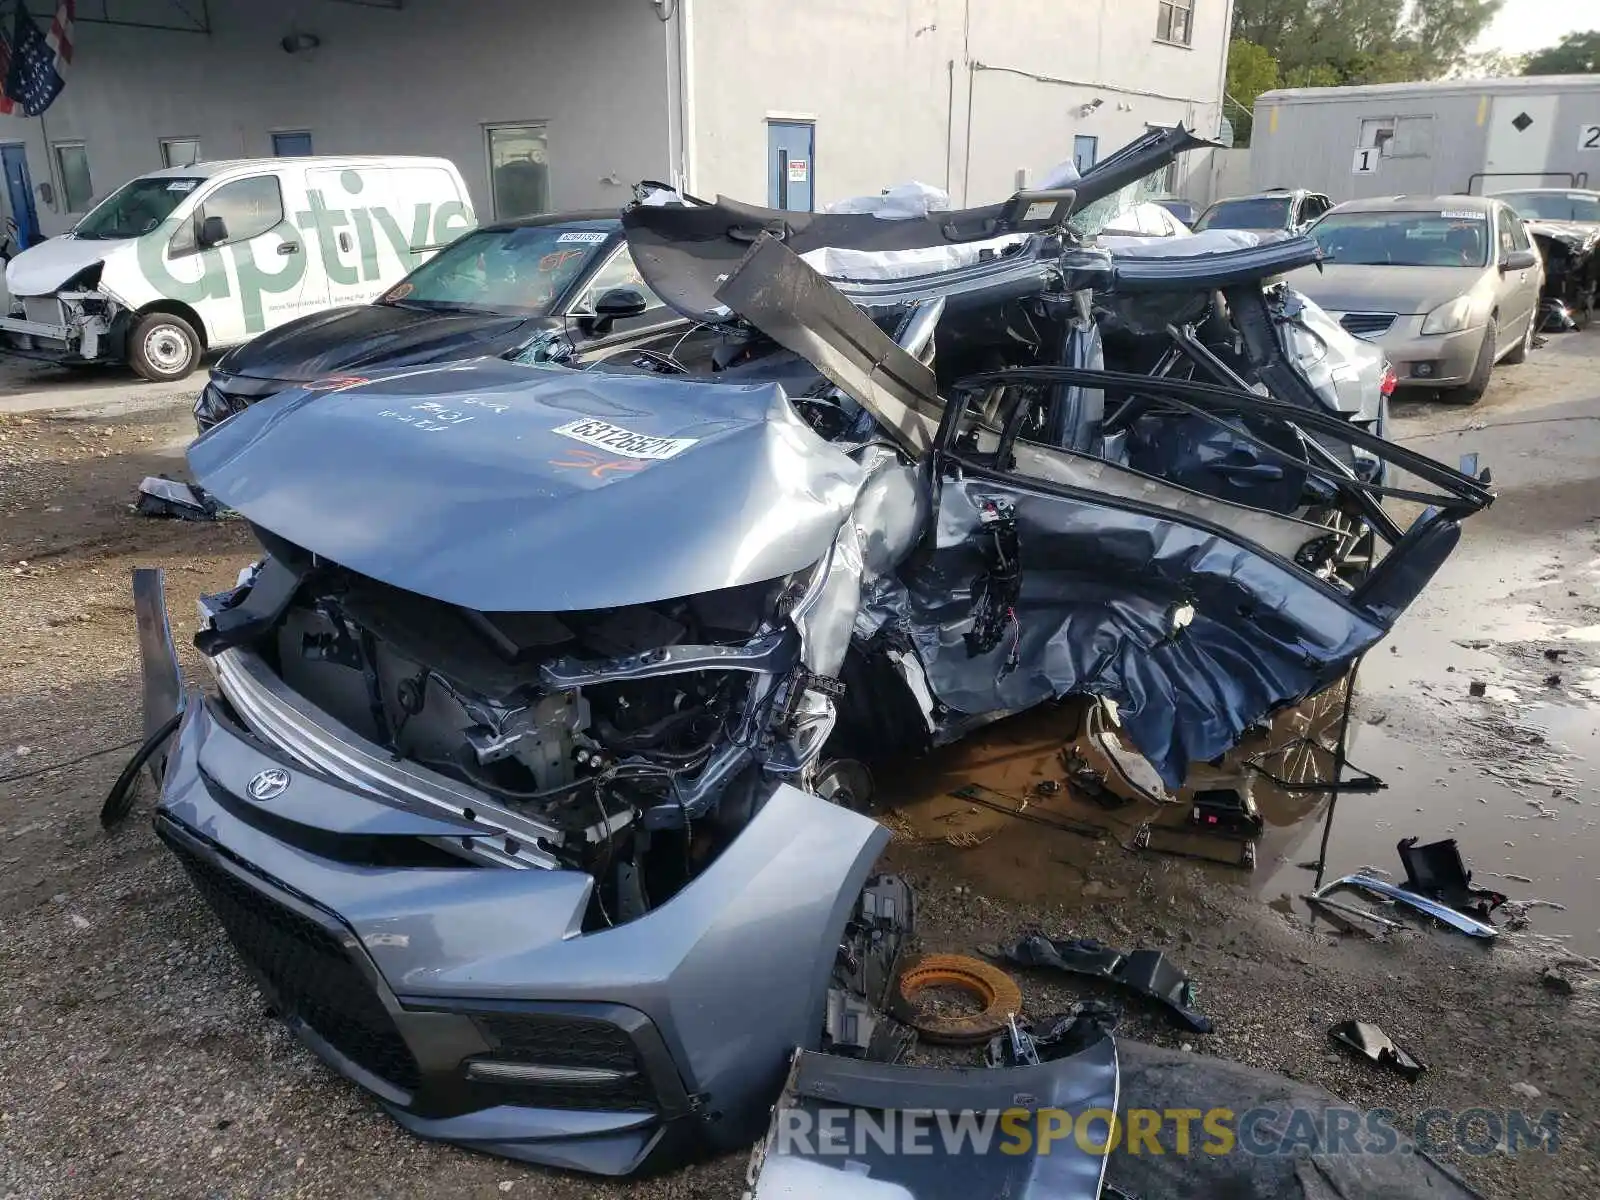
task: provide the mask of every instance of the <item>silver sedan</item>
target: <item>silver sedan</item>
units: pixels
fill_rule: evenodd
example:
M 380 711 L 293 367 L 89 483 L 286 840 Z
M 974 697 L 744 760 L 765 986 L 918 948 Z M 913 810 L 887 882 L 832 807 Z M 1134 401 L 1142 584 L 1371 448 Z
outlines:
M 1497 362 L 1520 363 L 1530 350 L 1537 322 L 1543 267 L 1521 220 L 1504 202 L 1476 195 L 1424 198 L 1405 197 L 1351 202 L 1338 206 L 1308 231 L 1327 255 L 1326 263 L 1294 273 L 1293 286 L 1311 297 L 1349 332 L 1379 345 L 1389 358 L 1401 387 L 1438 389 L 1446 400 L 1470 404 L 1482 397 Z

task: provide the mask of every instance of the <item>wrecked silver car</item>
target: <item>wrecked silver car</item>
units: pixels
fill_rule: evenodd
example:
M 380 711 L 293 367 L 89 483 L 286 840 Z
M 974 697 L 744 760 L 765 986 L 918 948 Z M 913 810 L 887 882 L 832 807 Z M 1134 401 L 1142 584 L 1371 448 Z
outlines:
M 414 1132 L 537 1163 L 618 1175 L 759 1137 L 794 1050 L 869 1045 L 860 1027 L 862 940 L 882 948 L 909 901 L 868 878 L 888 833 L 866 816 L 858 760 L 928 748 L 1015 711 L 1070 694 L 1102 696 L 1165 780 L 1223 752 L 1256 720 L 1329 684 L 1383 636 L 1451 551 L 1462 519 L 1490 500 L 1481 482 L 1385 441 L 1289 357 L 1304 329 L 1292 298 L 1263 284 L 1307 255 L 1303 241 L 1186 258 L 1117 261 L 1067 232 L 1071 191 L 901 224 L 868 217 L 805 218 L 732 206 L 635 209 L 624 220 L 645 278 L 680 311 L 726 330 L 714 363 L 694 372 L 667 357 L 607 372 L 489 360 L 341 378 L 285 391 L 222 422 L 189 449 L 197 484 L 251 522 L 264 554 L 232 590 L 203 600 L 196 643 L 215 671 L 215 693 L 182 695 L 156 580 L 136 587 L 152 742 L 173 725 L 155 823 L 295 1033 Z M 801 257 L 817 248 L 860 257 L 862 279 L 831 282 Z M 1393 494 L 1428 505 L 1404 531 L 1381 506 Z M 1363 542 L 1377 565 L 1346 569 Z

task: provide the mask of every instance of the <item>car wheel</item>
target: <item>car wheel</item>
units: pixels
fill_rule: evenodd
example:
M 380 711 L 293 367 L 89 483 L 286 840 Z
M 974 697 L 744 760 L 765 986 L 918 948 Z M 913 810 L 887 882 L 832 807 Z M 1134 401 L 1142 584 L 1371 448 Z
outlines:
M 180 317 L 166 313 L 152 313 L 139 320 L 129 335 L 129 360 L 135 371 L 147 380 L 161 382 L 183 379 L 192 372 L 201 354 L 200 340 L 192 326 Z
M 1450 403 L 1468 405 L 1477 403 L 1487 390 L 1496 357 L 1496 337 L 1492 318 L 1490 325 L 1486 328 L 1483 341 L 1471 376 L 1465 385 L 1441 391 L 1441 398 Z
M 1516 347 L 1510 351 L 1502 361 L 1507 364 L 1517 365 L 1525 362 L 1532 349 L 1538 317 L 1537 307 L 1535 311 L 1530 317 L 1526 331 Z

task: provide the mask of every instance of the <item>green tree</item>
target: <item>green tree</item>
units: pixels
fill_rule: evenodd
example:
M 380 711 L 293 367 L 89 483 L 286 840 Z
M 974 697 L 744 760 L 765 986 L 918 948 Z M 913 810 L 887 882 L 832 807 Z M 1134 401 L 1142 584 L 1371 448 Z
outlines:
M 1555 46 L 1536 52 L 1530 57 L 1523 71 L 1525 75 L 1586 74 L 1600 74 L 1600 29 L 1583 33 L 1570 33 Z
M 1279 67 L 1277 62 L 1263 47 L 1243 38 L 1235 37 L 1229 44 L 1226 79 L 1226 111 L 1233 125 L 1236 145 L 1249 146 L 1253 119 L 1253 109 L 1258 95 L 1279 85 Z
M 1451 79 L 1473 80 L 1514 77 L 1524 73 L 1527 61 L 1526 55 L 1507 54 L 1495 50 L 1466 54 L 1460 58 L 1448 74 Z
M 1236 0 L 1233 34 L 1259 45 L 1278 61 L 1281 81 L 1297 86 L 1389 82 L 1443 77 L 1466 57 L 1468 48 L 1503 5 L 1503 0 L 1412 0 L 1405 4 L 1392 0 Z

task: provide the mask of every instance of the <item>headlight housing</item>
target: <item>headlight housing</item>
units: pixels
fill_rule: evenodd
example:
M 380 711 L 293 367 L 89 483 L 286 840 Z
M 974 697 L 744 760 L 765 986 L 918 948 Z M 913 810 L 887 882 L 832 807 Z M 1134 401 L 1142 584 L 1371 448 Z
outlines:
M 1438 307 L 1428 314 L 1423 323 L 1421 330 L 1422 335 L 1439 335 L 1453 333 L 1468 328 L 1472 317 L 1473 301 L 1472 296 L 1463 296 Z

